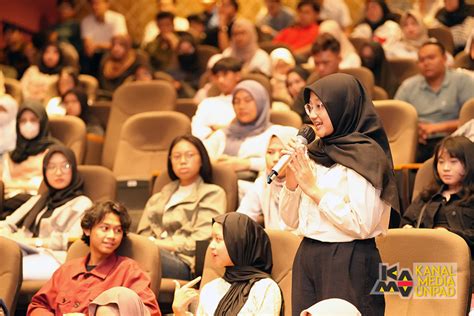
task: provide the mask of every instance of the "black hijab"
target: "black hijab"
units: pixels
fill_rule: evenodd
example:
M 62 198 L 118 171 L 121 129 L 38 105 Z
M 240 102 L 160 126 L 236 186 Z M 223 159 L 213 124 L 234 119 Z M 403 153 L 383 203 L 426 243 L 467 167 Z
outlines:
M 376 113 L 372 102 L 361 83 L 351 75 L 338 73 L 324 77 L 304 89 L 304 100 L 308 104 L 310 97 L 310 92 L 314 92 L 325 106 L 334 128 L 334 133 L 308 145 L 308 155 L 317 163 L 328 167 L 338 163 L 359 173 L 377 189 L 381 190 L 381 198 L 399 212 L 399 197 L 394 175 L 392 158 L 388 140 L 379 118 Z
M 72 150 L 62 145 L 55 145 L 50 147 L 49 151 L 45 156 L 43 162 L 43 180 L 47 188 L 47 192 L 41 196 L 37 203 L 32 208 L 24 218 L 23 222 L 23 226 L 33 233 L 34 238 L 38 236 L 39 232 L 40 223 L 42 219 L 50 217 L 56 208 L 79 196 L 83 195 L 83 179 L 78 173 L 76 159 Z M 51 158 L 55 153 L 59 153 L 63 154 L 70 165 L 72 174 L 71 182 L 66 188 L 58 190 L 52 187 L 48 182 L 46 171 L 48 165 Z M 41 218 L 37 221 L 37 217 L 39 214 L 46 206 L 47 210 L 42 214 Z
M 223 279 L 231 284 L 231 287 L 220 301 L 215 311 L 215 315 L 237 315 L 247 301 L 249 293 L 254 283 L 262 279 L 271 277 L 270 275 L 272 268 L 272 252 L 269 238 L 263 228 L 246 215 L 234 212 L 215 217 L 213 221 L 222 224 L 224 241 L 231 260 L 235 265 L 231 267 L 227 267 Z
M 461 24 L 469 15 L 469 11 L 465 4 L 465 0 L 459 0 L 459 5 L 457 10 L 451 12 L 447 11 L 445 7 L 441 8 L 436 14 L 435 18 L 444 25 L 448 27 L 451 27 L 455 25 Z
M 384 0 L 370 0 L 366 2 L 368 3 L 367 4 L 370 2 L 374 2 L 378 4 L 381 8 L 383 13 L 383 15 L 379 21 L 373 22 L 369 20 L 369 19 L 365 17 L 361 23 L 366 23 L 371 27 L 372 31 L 374 31 L 379 27 L 384 24 L 387 20 L 391 20 L 396 21 L 397 19 L 395 15 L 391 12 L 387 4 Z
M 43 105 L 39 102 L 30 100 L 23 103 L 18 112 L 16 120 L 16 129 L 17 137 L 15 149 L 12 151 L 10 156 L 13 162 L 20 163 L 26 160 L 29 156 L 36 155 L 42 152 L 52 145 L 59 143 L 59 141 L 49 136 L 49 122 L 48 117 Z M 40 124 L 40 129 L 38 134 L 34 139 L 28 139 L 24 138 L 19 129 L 20 121 L 21 116 L 26 109 L 32 112 L 39 118 Z
M 82 90 L 77 88 L 73 88 L 69 90 L 62 96 L 62 100 L 64 103 L 64 99 L 67 95 L 71 94 L 75 95 L 80 104 L 81 110 L 79 117 L 83 120 L 85 124 L 89 123 L 90 116 L 89 112 L 88 95 Z
M 40 59 L 38 64 L 38 68 L 41 73 L 52 75 L 53 74 L 59 74 L 60 71 L 63 66 L 63 61 L 64 59 L 63 54 L 61 49 L 57 43 L 47 43 L 42 49 L 40 53 Z M 43 56 L 47 48 L 52 46 L 56 48 L 58 52 L 59 56 L 58 62 L 55 66 L 51 67 L 46 66 L 43 61 Z

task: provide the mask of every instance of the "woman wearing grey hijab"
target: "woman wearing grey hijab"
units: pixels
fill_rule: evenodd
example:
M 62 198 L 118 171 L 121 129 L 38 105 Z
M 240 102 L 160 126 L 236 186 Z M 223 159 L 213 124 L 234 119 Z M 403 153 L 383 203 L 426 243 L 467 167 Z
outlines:
M 265 158 L 266 147 L 272 134 L 272 126 L 270 122 L 270 98 L 267 90 L 259 82 L 252 80 L 244 80 L 235 87 L 232 96 L 233 105 L 236 116 L 228 127 L 215 132 L 204 142 L 212 161 L 228 165 L 231 169 L 237 172 L 244 171 L 254 171 L 259 172 L 265 170 Z

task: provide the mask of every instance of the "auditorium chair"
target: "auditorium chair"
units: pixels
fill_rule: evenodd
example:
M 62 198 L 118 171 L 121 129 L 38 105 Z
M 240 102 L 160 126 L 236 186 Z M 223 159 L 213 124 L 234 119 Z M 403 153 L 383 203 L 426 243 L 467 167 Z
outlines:
M 15 309 L 22 281 L 22 253 L 20 248 L 15 241 L 0 236 L 0 248 L 2 252 L 2 259 L 0 265 L 0 298 L 2 298 L 10 314 L 11 315 L 15 315 Z
M 416 60 L 404 58 L 396 58 L 388 60 L 390 67 L 391 74 L 396 78 L 397 78 L 399 83 L 401 83 L 406 79 L 415 75 L 419 73 L 418 65 Z
M 473 70 L 471 69 L 470 68 L 470 57 L 464 50 L 455 55 L 454 61 L 453 68 L 464 68 L 469 70 Z
M 86 127 L 84 121 L 78 117 L 68 115 L 66 116 L 53 116 L 49 118 L 49 126 L 51 134 L 53 137 L 61 141 L 65 146 L 69 148 L 74 152 L 76 159 L 78 165 L 83 163 L 85 153 L 86 143 Z
M 404 101 L 396 100 L 379 100 L 374 102 L 375 109 L 381 120 L 389 141 L 391 151 L 394 165 L 406 164 L 415 162 L 415 158 L 418 141 L 418 120 L 417 113 L 414 107 Z
M 450 29 L 446 27 L 442 26 L 438 27 L 428 28 L 428 36 L 434 38 L 443 45 L 445 49 L 448 53 L 453 54 L 455 46 L 454 45 L 454 41 L 453 36 Z
M 465 102 L 461 108 L 459 116 L 459 126 L 460 126 L 474 118 L 474 98 L 472 98 Z
M 399 264 L 398 275 L 401 275 L 401 268 L 407 268 L 411 272 L 413 280 L 418 282 L 420 273 L 414 270 L 414 265 L 438 263 L 442 266 L 453 263 L 457 266 L 456 270 L 456 298 L 428 298 L 422 293 L 415 298 L 417 288 L 413 287 L 412 296 L 408 298 L 403 298 L 396 292 L 385 291 L 385 315 L 389 316 L 408 315 L 466 315 L 468 308 L 468 298 L 470 294 L 470 251 L 464 239 L 450 231 L 435 229 L 401 229 L 389 229 L 387 235 L 376 237 L 376 243 L 381 255 L 382 263 L 388 266 Z M 427 273 L 425 277 L 437 275 Z

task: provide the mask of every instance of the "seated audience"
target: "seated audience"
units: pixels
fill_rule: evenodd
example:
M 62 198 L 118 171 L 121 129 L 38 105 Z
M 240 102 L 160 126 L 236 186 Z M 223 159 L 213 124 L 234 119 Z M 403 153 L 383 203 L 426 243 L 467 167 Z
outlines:
M 465 1 L 466 0 L 445 0 L 444 2 L 445 6 L 436 13 L 435 17 L 438 23 L 443 26 L 449 28 L 453 36 L 454 44 L 455 47 L 454 54 L 464 49 L 466 42 L 474 27 L 474 17 L 472 17 L 472 13 Z
M 103 56 L 111 47 L 112 37 L 119 35 L 128 35 L 125 17 L 121 14 L 115 11 L 109 10 L 110 4 L 110 0 L 88 0 L 89 3 L 92 9 L 92 13 L 86 16 L 81 22 L 81 38 L 82 36 L 85 58 L 81 64 L 83 72 L 93 75 L 97 75 L 98 67 Z
M 258 37 L 254 24 L 248 20 L 239 17 L 233 24 L 230 41 L 230 46 L 226 49 L 222 53 L 225 58 L 230 56 L 238 59 L 243 63 L 242 70 L 243 73 L 247 73 L 257 71 L 269 76 L 271 75 L 271 63 L 269 55 L 258 46 Z
M 322 0 L 318 0 L 321 6 L 320 19 L 324 21 L 328 20 L 332 20 L 336 22 L 342 30 L 346 31 L 349 30 L 353 22 L 350 13 L 348 6 L 344 0 L 328 0 L 326 1 Z
M 342 61 L 341 50 L 340 44 L 334 36 L 330 34 L 326 33 L 320 35 L 313 45 L 311 51 L 315 66 L 314 71 L 318 76 L 318 78 L 322 78 L 331 74 L 339 72 L 340 68 L 339 66 Z
M 178 61 L 176 65 L 167 71 L 173 77 L 173 81 L 177 82 L 177 90 L 179 98 L 193 98 L 199 87 L 200 79 L 202 75 L 205 71 L 199 62 L 199 55 L 197 42 L 191 34 L 187 33 L 182 33 L 176 48 L 176 56 Z
M 356 50 L 352 44 L 349 40 L 347 36 L 341 28 L 335 21 L 331 20 L 326 20 L 320 24 L 320 34 L 324 34 L 326 33 L 331 35 L 339 42 L 340 46 L 340 50 L 341 60 L 339 64 L 339 68 L 343 69 L 348 68 L 355 68 L 361 66 L 361 60 Z
M 393 98 L 400 84 L 398 80 L 392 72 L 391 67 L 386 57 L 385 52 L 380 43 L 371 41 L 373 42 L 367 42 L 361 45 L 360 51 L 359 53 L 361 57 L 363 66 L 371 70 L 374 76 L 374 81 L 375 85 L 383 88 L 387 93 L 389 98 Z
M 264 228 L 283 230 L 288 228 L 281 219 L 279 213 L 278 204 L 279 206 L 279 195 L 285 181 L 285 170 L 281 171 L 271 184 L 267 184 L 267 177 L 280 158 L 282 149 L 289 142 L 291 138 L 297 135 L 298 129 L 287 126 L 275 126 L 266 150 L 265 160 L 266 164 L 266 173 L 256 179 L 250 190 L 248 190 L 241 201 L 237 212 L 242 213 L 247 215 L 257 222 L 261 222 L 263 217 Z
M 98 79 L 100 88 L 110 92 L 112 92 L 120 86 L 128 77 L 133 75 L 137 67 L 144 62 L 132 47 L 132 43 L 131 38 L 127 35 L 117 35 L 112 38 L 111 43 L 111 48 L 109 53 L 105 55 L 99 70 Z
M 151 64 L 155 71 L 162 70 L 166 70 L 174 65 L 176 56 L 175 51 L 179 42 L 180 37 L 179 33 L 175 31 L 173 22 L 174 14 L 167 12 L 159 12 L 156 19 L 160 32 L 154 39 L 146 45 L 145 50 L 149 55 Z
M 474 97 L 474 80 L 467 74 L 450 70 L 446 68 L 446 60 L 445 49 L 439 42 L 433 41 L 427 41 L 420 49 L 418 53 L 418 62 L 420 74 L 407 79 L 402 84 L 397 91 L 395 98 L 409 103 L 414 106 L 417 111 L 419 120 L 418 129 L 418 143 L 417 162 L 422 162 L 431 157 L 435 146 L 442 138 L 451 133 L 458 127 L 459 112 L 463 104 L 469 99 Z
M 209 239 L 211 235 L 211 221 L 213 217 L 226 212 L 226 198 L 225 191 L 220 187 L 211 183 L 212 179 L 212 167 L 206 149 L 199 139 L 190 135 L 175 137 L 170 147 L 168 158 L 168 175 L 173 181 L 163 187 L 161 191 L 155 194 L 148 200 L 137 230 L 139 234 L 149 236 L 160 249 L 162 278 L 175 278 L 183 280 L 190 280 L 194 272 L 196 241 Z
M 60 115 L 64 115 L 64 107 L 61 103 L 61 97 L 68 91 L 72 89 L 81 86 L 78 78 L 79 74 L 75 68 L 71 67 L 65 67 L 60 70 L 59 75 L 57 80 L 50 88 L 48 93 L 50 98 L 47 102 L 46 109 L 48 116 Z
M 291 69 L 288 73 L 286 83 L 288 91 L 294 100 L 303 89 L 306 85 L 306 82 L 310 74 L 307 70 L 299 66 L 294 67 L 296 68 Z
M 32 63 L 34 49 L 31 40 L 31 35 L 16 25 L 10 24 L 3 22 L 3 40 L 4 46 L 0 55 L 0 63 L 14 67 L 17 72 L 17 79 L 21 78 L 26 70 Z
M 473 169 L 474 163 L 474 143 L 464 136 L 451 136 L 442 140 L 436 147 L 433 164 L 433 170 L 435 181 L 432 185 L 424 190 L 404 212 L 401 223 L 401 227 L 431 228 L 445 229 L 457 234 L 464 238 L 472 251 L 474 247 L 474 235 L 471 228 L 473 224 L 472 213 L 474 206 L 474 173 Z
M 16 124 L 16 118 L 18 109 L 18 105 L 16 100 L 8 94 L 7 94 L 5 90 L 4 79 L 4 75 L 0 69 L 0 163 L 2 163 L 3 154 L 9 152 L 15 148 L 16 138 L 16 132 L 15 128 Z
M 270 122 L 270 98 L 266 89 L 259 82 L 252 80 L 243 80 L 233 89 L 232 100 L 233 106 L 235 113 L 235 118 L 228 127 L 219 130 L 213 133 L 204 143 L 212 160 L 225 165 L 236 172 L 245 171 L 249 171 L 252 173 L 257 173 L 265 170 L 265 158 L 266 147 L 273 132 L 273 128 Z
M 29 306 L 27 315 L 31 316 L 48 314 L 61 315 L 70 313 L 74 314 L 79 313 L 88 314 L 89 304 L 102 294 L 117 295 L 116 290 L 126 294 L 121 296 L 121 300 L 127 300 L 127 305 L 146 305 L 143 314 L 132 314 L 141 316 L 150 315 L 154 316 L 161 315 L 155 296 L 150 287 L 150 279 L 133 259 L 116 255 L 116 251 L 126 237 L 131 221 L 130 217 L 126 209 L 120 204 L 109 201 L 96 204 L 86 211 L 81 221 L 83 233 L 82 239 L 90 248 L 90 253 L 85 257 L 70 260 L 61 266 L 47 283 L 34 295 Z M 122 286 L 135 292 L 138 296 L 127 295 L 127 290 L 122 290 Z M 90 311 L 95 309 L 97 302 L 92 304 Z
M 187 19 L 176 15 L 176 4 L 177 0 L 153 0 L 156 4 L 157 13 L 165 12 L 169 12 L 174 15 L 173 22 L 173 26 L 176 31 L 186 31 L 190 28 L 190 24 Z M 145 46 L 152 41 L 158 36 L 160 32 L 160 28 L 157 22 L 156 18 L 147 23 L 144 29 L 142 42 L 142 46 Z
M 192 14 L 187 17 L 187 19 L 189 23 L 189 27 L 188 31 L 195 39 L 198 44 L 200 44 L 204 42 L 207 36 L 206 31 L 205 33 L 206 27 L 206 18 L 203 12 L 200 14 Z
M 363 38 L 379 42 L 383 45 L 384 49 L 389 50 L 392 44 L 399 41 L 402 33 L 399 24 L 396 22 L 397 18 L 390 10 L 387 4 L 384 0 L 370 0 L 366 2 L 365 15 L 363 19 L 354 29 L 351 34 L 352 37 Z
M 59 141 L 49 136 L 49 120 L 42 104 L 32 101 L 26 101 L 19 109 L 16 120 L 16 146 L 14 150 L 4 157 L 2 179 L 5 191 L 4 211 L 12 211 L 22 204 L 33 195 L 36 195 L 39 187 L 43 179 L 42 172 L 42 162 L 48 148 Z
M 57 0 L 57 9 L 59 21 L 51 29 L 52 33 L 50 35 L 52 39 L 61 43 L 68 43 L 72 45 L 75 49 L 78 54 L 82 54 L 83 50 L 83 45 L 81 37 L 81 33 L 80 22 L 76 17 L 77 11 L 75 7 L 75 0 Z
M 400 20 L 400 24 L 402 32 L 401 40 L 396 42 L 388 49 L 384 52 L 388 59 L 399 58 L 404 58 L 417 60 L 419 47 L 428 40 L 428 31 L 419 13 L 413 10 L 409 10 L 403 14 Z
M 282 300 L 281 291 L 276 282 L 272 280 L 270 275 L 272 268 L 272 252 L 269 238 L 262 227 L 244 214 L 233 212 L 214 218 L 212 226 L 212 241 L 209 247 L 212 253 L 213 264 L 218 267 L 226 268 L 224 276 L 213 280 L 204 285 L 200 293 L 189 286 L 180 287 L 177 281 L 173 305 L 173 311 L 176 316 L 186 315 L 190 304 L 194 301 L 199 301 L 195 315 L 280 315 L 282 307 Z
M 208 138 L 213 132 L 229 125 L 234 118 L 235 114 L 232 104 L 232 97 L 231 93 L 241 78 L 241 69 L 242 65 L 240 61 L 232 57 L 229 57 L 221 59 L 215 63 L 211 70 L 212 73 L 211 78 L 220 93 L 218 96 L 205 98 L 198 106 L 195 114 L 192 119 L 192 134 L 202 140 Z
M 56 43 L 47 43 L 40 52 L 38 65 L 32 65 L 27 69 L 21 79 L 22 91 L 24 99 L 29 99 L 36 100 L 41 102 L 45 101 L 49 87 L 58 79 L 59 72 L 63 66 L 63 58 L 62 53 L 59 47 Z
M 270 37 L 274 37 L 277 33 L 283 29 L 291 26 L 294 22 L 294 13 L 291 9 L 284 5 L 283 5 L 281 0 L 266 0 L 264 2 L 266 9 L 266 14 L 257 19 L 257 24 L 259 27 L 261 32 L 270 36 Z
M 80 238 L 82 234 L 80 223 L 83 212 L 92 205 L 92 201 L 83 194 L 83 180 L 78 173 L 75 155 L 70 149 L 61 145 L 56 145 L 50 147 L 43 161 L 43 180 L 47 190 L 43 193 L 33 196 L 4 220 L 0 222 L 1 234 L 25 244 L 32 246 L 42 246 L 49 249 L 60 251 L 53 256 L 48 253 L 40 253 L 23 256 L 23 279 L 49 279 L 54 271 L 59 267 L 59 261 L 64 261 L 69 238 Z
M 86 93 L 79 89 L 71 89 L 64 94 L 62 98 L 61 104 L 63 104 L 65 113 L 63 115 L 69 115 L 78 117 L 85 123 L 86 127 L 86 132 L 92 134 L 100 135 L 104 135 L 104 130 L 100 123 L 99 119 L 90 113 L 88 101 Z
M 317 37 L 319 32 L 319 27 L 317 23 L 320 10 L 320 6 L 315 1 L 309 0 L 300 0 L 297 6 L 297 23 L 282 30 L 277 34 L 273 40 L 274 43 L 281 43 L 289 46 L 293 53 L 297 55 L 305 55 L 310 52 L 312 44 Z
M 218 11 L 216 15 L 217 20 L 217 24 L 210 21 L 212 25 L 205 31 L 207 35 L 205 40 L 203 44 L 214 46 L 218 48 L 222 51 L 229 47 L 230 40 L 232 28 L 234 23 L 237 18 L 238 13 L 239 9 L 239 4 L 237 0 L 221 0 L 217 7 Z
M 276 48 L 271 52 L 270 56 L 272 67 L 272 76 L 270 81 L 272 86 L 272 99 L 282 101 L 288 104 L 292 104 L 292 98 L 288 91 L 286 83 L 288 77 L 288 73 L 295 67 L 296 62 L 292 54 L 288 49 L 284 48 Z

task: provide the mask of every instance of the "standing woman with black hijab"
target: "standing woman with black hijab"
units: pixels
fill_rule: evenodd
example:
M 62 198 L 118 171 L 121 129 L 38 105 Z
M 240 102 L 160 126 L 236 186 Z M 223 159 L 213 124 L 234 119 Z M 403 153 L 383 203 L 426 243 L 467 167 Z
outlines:
M 361 83 L 352 76 L 344 74 L 333 74 L 319 80 L 304 89 L 305 109 L 314 126 L 317 139 L 306 147 L 296 146 L 294 141 L 288 145 L 286 152 L 293 155 L 286 178 L 286 183 L 280 194 L 280 214 L 287 225 L 296 229 L 304 238 L 298 250 L 293 264 L 292 303 L 293 315 L 299 315 L 301 311 L 322 300 L 330 298 L 340 298 L 348 301 L 357 307 L 362 315 L 384 315 L 384 296 L 369 294 L 378 277 L 380 257 L 374 238 L 388 230 L 391 209 L 399 210 L 399 199 L 393 172 L 393 167 L 388 140 L 372 103 Z
M 270 274 L 273 267 L 270 240 L 263 228 L 246 215 L 234 212 L 214 217 L 212 231 L 212 239 L 210 247 L 214 264 L 219 267 L 225 267 L 224 277 L 215 279 L 205 285 L 200 292 L 187 286 L 180 288 L 177 282 L 173 306 L 174 315 L 185 315 L 189 305 L 199 296 L 199 304 L 195 315 L 280 315 L 282 303 L 281 292 L 276 282 L 272 280 Z

